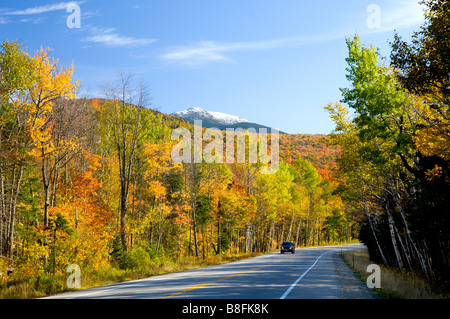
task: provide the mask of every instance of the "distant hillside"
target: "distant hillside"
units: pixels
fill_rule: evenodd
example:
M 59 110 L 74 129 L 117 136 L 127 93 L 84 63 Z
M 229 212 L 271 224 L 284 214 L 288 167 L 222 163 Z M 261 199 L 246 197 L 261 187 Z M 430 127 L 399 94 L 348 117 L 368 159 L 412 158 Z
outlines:
M 298 158 L 306 159 L 312 163 L 319 171 L 323 177 L 336 169 L 336 159 L 339 153 L 338 147 L 329 147 L 326 142 L 328 136 L 321 134 L 280 134 L 280 158 L 287 162 L 292 162 Z M 201 118 L 203 127 L 218 127 L 221 121 L 225 127 L 234 128 L 240 127 L 245 129 L 251 127 L 258 129 L 265 126 L 250 122 L 241 118 L 223 113 L 215 112 L 209 112 L 199 108 L 193 108 L 185 111 L 177 112 L 179 114 L 166 114 L 155 110 L 151 110 L 157 117 L 161 118 L 166 127 L 170 129 L 175 129 L 179 127 L 184 127 L 192 130 L 192 125 L 189 120 L 193 121 L 193 117 Z M 179 116 L 180 112 L 185 119 Z
M 299 158 L 305 159 L 311 162 L 318 170 L 323 177 L 330 175 L 336 168 L 336 159 L 339 153 L 338 147 L 329 147 L 326 142 L 328 136 L 321 134 L 286 134 L 280 131 L 280 158 L 287 162 L 291 162 Z M 173 123 L 182 118 L 190 123 L 195 119 L 201 119 L 203 127 L 215 127 L 224 130 L 227 128 L 236 128 L 240 127 L 244 129 L 252 127 L 258 132 L 259 128 L 268 128 L 268 133 L 270 133 L 270 128 L 249 121 L 241 118 L 223 113 L 206 111 L 200 108 L 192 108 L 187 110 L 178 112 L 167 116 L 173 118 Z
M 190 129 L 192 126 L 189 122 L 179 117 L 164 113 L 161 112 L 157 110 L 151 108 L 147 108 L 149 111 L 153 113 L 156 117 L 161 119 L 165 126 L 166 126 L 171 129 L 175 129 L 179 127 L 184 127 Z M 96 105 L 104 103 L 108 99 L 100 98 L 89 99 L 85 98 L 80 98 L 76 100 L 79 102 L 77 103 L 85 103 L 85 101 L 89 101 L 89 103 L 94 103 L 94 99 Z M 140 106 L 134 105 L 138 108 Z
M 336 159 L 339 153 L 339 149 L 336 147 L 331 147 L 327 145 L 326 141 L 328 137 L 327 135 L 317 134 L 282 134 L 280 137 L 280 158 L 287 162 L 291 162 L 298 158 L 306 159 L 312 163 L 319 171 L 323 175 L 327 174 L 331 171 L 333 171 L 337 168 L 336 163 Z

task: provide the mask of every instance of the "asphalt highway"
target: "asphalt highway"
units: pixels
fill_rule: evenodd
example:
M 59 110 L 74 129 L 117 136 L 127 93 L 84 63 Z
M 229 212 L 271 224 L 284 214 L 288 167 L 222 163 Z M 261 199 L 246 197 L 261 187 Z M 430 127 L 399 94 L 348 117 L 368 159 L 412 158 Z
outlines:
M 68 299 L 177 299 L 181 298 L 200 299 L 337 299 L 344 298 L 343 289 L 368 289 L 359 280 L 343 280 L 339 276 L 343 268 L 348 276 L 352 276 L 351 271 L 340 261 L 341 270 L 337 269 L 336 255 L 343 250 L 363 248 L 361 245 L 343 245 L 297 249 L 295 254 L 282 254 L 278 252 L 270 253 L 257 257 L 221 265 L 151 277 L 139 280 L 59 294 L 47 298 Z M 370 298 L 370 294 L 366 294 L 363 298 Z

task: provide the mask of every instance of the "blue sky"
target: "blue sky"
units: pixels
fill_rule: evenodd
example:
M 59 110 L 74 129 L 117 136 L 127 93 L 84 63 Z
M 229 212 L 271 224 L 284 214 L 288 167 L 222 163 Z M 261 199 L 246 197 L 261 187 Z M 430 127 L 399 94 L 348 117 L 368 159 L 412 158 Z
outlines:
M 18 40 L 31 55 L 41 46 L 53 48 L 53 56 L 66 65 L 74 64 L 74 77 L 82 84 L 81 97 L 102 96 L 102 85 L 117 78 L 117 71 L 133 72 L 137 81 L 143 80 L 151 89 L 153 107 L 164 113 L 170 113 L 196 106 L 240 116 L 254 122 L 274 127 L 289 133 L 327 134 L 332 131 L 333 125 L 323 107 L 329 103 L 341 100 L 339 88 L 348 86 L 345 76 L 347 50 L 344 39 L 359 34 L 362 42 L 379 48 L 382 55 L 389 57 L 389 44 L 396 31 L 406 39 L 423 24 L 423 12 L 416 0 L 358 0 L 326 1 L 286 0 L 282 1 L 254 0 L 158 0 L 115 1 L 97 0 L 74 1 L 80 9 L 80 28 L 69 28 L 66 22 L 72 11 L 66 12 L 70 2 L 46 0 L 40 1 L 5 1 L 0 3 L 0 39 Z

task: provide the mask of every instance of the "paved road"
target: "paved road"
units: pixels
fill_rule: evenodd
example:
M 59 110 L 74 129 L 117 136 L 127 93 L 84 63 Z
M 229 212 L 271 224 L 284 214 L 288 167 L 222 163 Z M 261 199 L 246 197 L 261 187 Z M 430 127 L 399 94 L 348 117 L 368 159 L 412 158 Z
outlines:
M 206 268 L 151 277 L 144 279 L 56 295 L 49 298 L 84 298 L 95 299 L 99 298 L 166 299 L 186 298 L 197 299 L 329 299 L 352 298 L 373 298 L 371 291 L 357 279 L 354 274 L 342 261 L 338 255 L 343 249 L 355 249 L 363 247 L 359 245 L 345 245 L 341 246 L 333 246 L 297 249 L 295 254 L 289 254 L 271 253 L 253 258 Z

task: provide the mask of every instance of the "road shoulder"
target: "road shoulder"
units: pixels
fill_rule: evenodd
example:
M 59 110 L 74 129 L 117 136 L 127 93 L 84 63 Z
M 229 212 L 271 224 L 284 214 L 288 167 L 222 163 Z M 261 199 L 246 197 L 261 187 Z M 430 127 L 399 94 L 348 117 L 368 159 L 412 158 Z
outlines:
M 340 298 L 345 299 L 381 299 L 378 295 L 364 284 L 359 278 L 356 272 L 349 268 L 342 259 L 339 252 L 335 252 L 333 255 L 334 264 L 335 264 L 336 273 L 340 286 Z

